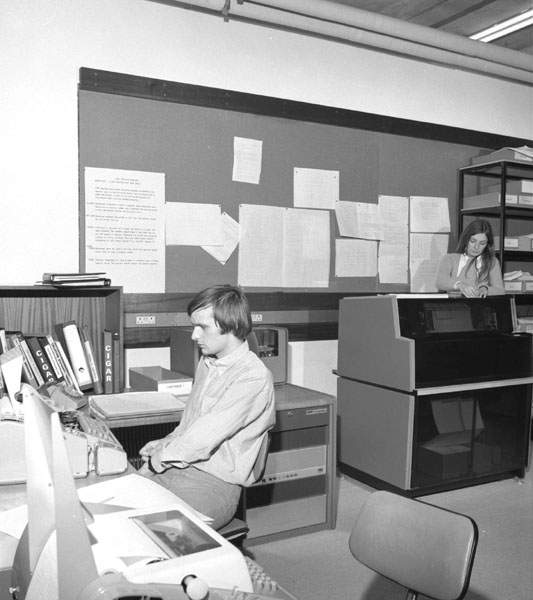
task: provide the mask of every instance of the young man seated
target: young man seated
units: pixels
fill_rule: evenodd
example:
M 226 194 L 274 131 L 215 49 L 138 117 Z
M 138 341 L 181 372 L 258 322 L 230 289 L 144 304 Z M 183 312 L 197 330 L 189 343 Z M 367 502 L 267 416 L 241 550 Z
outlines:
M 214 528 L 219 529 L 231 520 L 237 508 L 242 487 L 254 483 L 253 468 L 264 438 L 275 423 L 274 391 L 271 373 L 264 364 L 249 348 L 246 339 L 252 328 L 249 304 L 240 288 L 227 285 L 210 287 L 196 295 L 186 308 L 193 327 L 192 339 L 197 342 L 202 355 L 196 373 L 192 390 L 180 423 L 166 438 L 149 442 L 139 451 L 144 463 L 139 472 L 169 489 L 195 509 L 212 518 Z

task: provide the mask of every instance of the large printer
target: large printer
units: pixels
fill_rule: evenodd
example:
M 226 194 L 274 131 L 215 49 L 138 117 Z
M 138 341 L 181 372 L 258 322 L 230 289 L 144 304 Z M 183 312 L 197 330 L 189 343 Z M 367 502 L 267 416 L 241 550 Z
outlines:
M 532 370 L 532 335 L 525 333 L 515 333 L 513 329 L 513 296 L 497 296 L 481 299 L 467 299 L 436 294 L 427 296 L 407 295 L 388 295 L 344 298 L 340 301 L 338 365 L 339 460 L 342 470 L 375 487 L 393 489 L 413 496 L 513 476 L 522 476 L 527 465 L 531 414 Z

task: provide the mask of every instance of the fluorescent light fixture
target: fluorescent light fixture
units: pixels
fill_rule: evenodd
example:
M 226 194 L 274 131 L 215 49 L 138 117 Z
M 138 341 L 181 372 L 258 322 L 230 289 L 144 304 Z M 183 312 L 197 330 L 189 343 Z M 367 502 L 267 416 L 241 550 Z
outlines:
M 533 8 L 516 16 L 494 25 L 469 37 L 472 39 L 484 42 L 489 42 L 509 34 L 520 29 L 524 28 L 533 24 Z

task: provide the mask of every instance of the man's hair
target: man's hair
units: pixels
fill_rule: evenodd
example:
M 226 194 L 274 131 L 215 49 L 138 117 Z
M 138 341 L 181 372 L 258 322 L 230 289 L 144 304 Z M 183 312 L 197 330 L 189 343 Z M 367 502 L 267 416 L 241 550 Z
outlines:
M 216 285 L 199 292 L 190 302 L 187 307 L 187 312 L 190 317 L 195 311 L 207 308 L 212 307 L 215 321 L 223 333 L 231 333 L 240 339 L 245 340 L 252 330 L 252 326 L 251 315 L 248 300 L 240 287 L 228 285 Z

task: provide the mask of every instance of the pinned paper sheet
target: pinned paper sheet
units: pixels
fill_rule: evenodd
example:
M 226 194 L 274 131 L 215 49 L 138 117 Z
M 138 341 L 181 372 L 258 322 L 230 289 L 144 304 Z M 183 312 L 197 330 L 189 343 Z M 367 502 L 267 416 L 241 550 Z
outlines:
M 259 184 L 261 172 L 262 158 L 262 141 L 258 140 L 239 137 L 234 137 L 234 157 L 232 177 L 232 181 L 255 184 Z
M 334 171 L 317 169 L 299 168 L 294 168 L 294 181 L 293 185 L 294 201 L 294 207 L 322 209 L 334 209 L 339 199 L 339 171 Z

